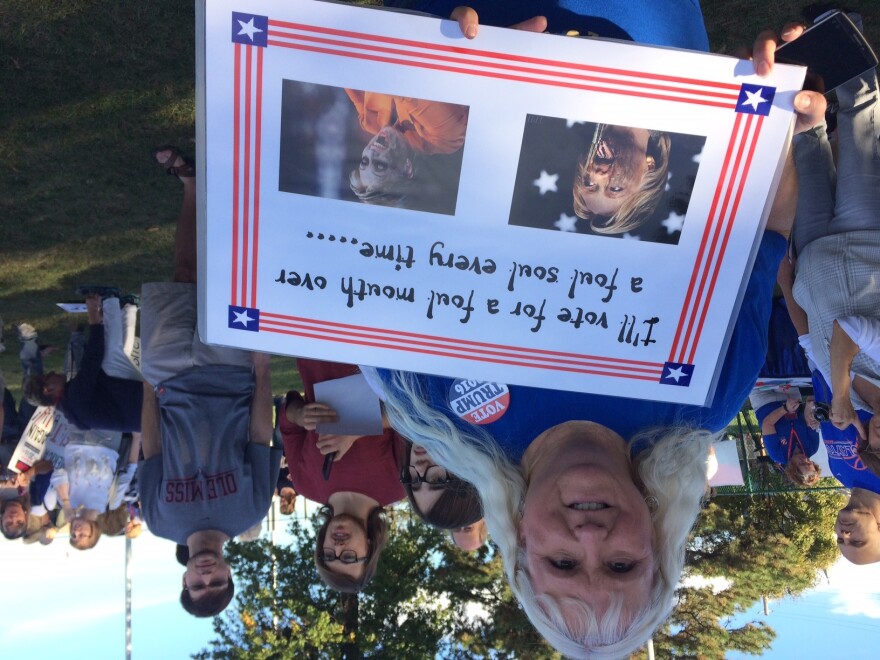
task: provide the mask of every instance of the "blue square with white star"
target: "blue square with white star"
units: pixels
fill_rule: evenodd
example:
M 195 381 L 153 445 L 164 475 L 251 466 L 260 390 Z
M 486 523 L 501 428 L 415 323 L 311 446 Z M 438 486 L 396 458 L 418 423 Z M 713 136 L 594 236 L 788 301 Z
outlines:
M 232 12 L 232 25 L 231 38 L 232 42 L 247 45 L 263 47 L 267 47 L 268 29 L 268 17 L 237 12 Z
M 254 308 L 241 307 L 229 305 L 228 312 L 228 327 L 231 329 L 245 330 L 255 332 L 259 332 L 259 310 Z
M 744 83 L 741 88 L 736 108 L 736 112 L 766 116 L 769 115 L 775 93 L 775 87 L 764 86 Z
M 694 369 L 694 365 L 670 362 L 665 362 L 660 380 L 660 384 L 665 384 L 685 387 L 689 386 Z

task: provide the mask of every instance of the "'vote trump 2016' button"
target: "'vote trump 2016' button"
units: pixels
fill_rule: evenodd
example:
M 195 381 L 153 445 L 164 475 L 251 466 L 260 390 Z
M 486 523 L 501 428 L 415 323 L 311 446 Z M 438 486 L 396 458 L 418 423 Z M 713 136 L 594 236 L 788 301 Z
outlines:
M 456 379 L 450 387 L 448 398 L 450 408 L 462 419 L 472 424 L 483 425 L 491 423 L 501 418 L 508 410 L 510 395 L 507 386 L 503 384 L 463 379 Z

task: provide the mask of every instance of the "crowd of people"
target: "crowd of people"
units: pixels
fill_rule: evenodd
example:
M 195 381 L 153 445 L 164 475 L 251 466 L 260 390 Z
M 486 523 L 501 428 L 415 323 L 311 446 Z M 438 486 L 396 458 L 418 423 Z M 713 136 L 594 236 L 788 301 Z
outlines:
M 136 536 L 143 527 L 175 544 L 185 570 L 180 604 L 197 617 L 223 612 L 235 594 L 232 573 L 224 558 L 224 543 L 259 525 L 276 497 L 282 513 L 290 513 L 298 495 L 322 505 L 314 552 L 316 572 L 328 586 L 342 592 L 362 591 L 377 572 L 388 537 L 387 507 L 403 500 L 426 523 L 450 531 L 450 541 L 466 552 L 483 547 L 490 535 L 504 562 L 506 577 L 528 617 L 547 641 L 568 657 L 619 658 L 637 649 L 668 616 L 683 567 L 685 545 L 707 490 L 706 466 L 710 448 L 749 397 L 761 427 L 765 452 L 798 488 L 817 485 L 821 468 L 811 459 L 824 441 L 833 475 L 852 492 L 833 529 L 844 557 L 857 564 L 880 561 L 880 423 L 873 416 L 880 403 L 880 285 L 880 155 L 877 78 L 872 71 L 839 87 L 835 149 L 825 127 L 825 98 L 815 91 L 795 96 L 796 133 L 722 366 L 712 406 L 698 407 L 510 385 L 517 408 L 481 427 L 456 416 L 448 403 L 454 379 L 298 358 L 296 364 L 304 389 L 274 397 L 269 355 L 203 344 L 197 330 L 196 167 L 174 146 L 159 147 L 152 157 L 184 187 L 170 282 L 144 284 L 138 299 L 110 287 L 82 286 L 89 326 L 73 329 L 64 373 L 44 373 L 37 331 L 26 323 L 17 326 L 24 383 L 18 407 L 4 385 L 2 464 L 7 467 L 24 426 L 41 410 L 59 414 L 67 426 L 62 459 L 4 473 L 0 527 L 5 538 L 48 543 L 65 532 L 74 547 L 86 551 L 104 535 Z M 700 8 L 690 0 L 641 3 L 478 2 L 468 9 L 450 0 L 385 2 L 456 19 L 465 37 L 478 40 L 478 24 L 629 39 L 642 43 L 708 50 Z M 754 387 L 766 357 L 776 284 L 811 371 L 809 389 Z M 322 431 L 346 415 L 316 396 L 316 385 L 362 374 L 374 390 L 382 428 L 369 435 Z M 755 71 L 764 75 L 773 67 L 774 36 L 763 33 L 754 46 Z M 401 130 L 372 121 L 375 102 L 350 95 L 365 127 L 379 136 Z M 598 145 L 601 163 L 587 163 L 594 177 L 614 168 L 617 149 Z M 788 25 L 781 38 L 795 40 L 805 26 Z M 614 207 L 602 222 L 624 222 Z M 354 172 L 352 187 L 367 174 Z
M 381 435 L 342 435 L 319 432 L 319 424 L 339 420 L 338 411 L 315 399 L 314 384 L 359 374 L 358 366 L 299 359 L 296 364 L 304 389 L 274 400 L 269 355 L 205 345 L 196 332 L 196 245 L 195 166 L 175 148 L 166 146 L 153 151 L 153 158 L 183 184 L 183 201 L 177 227 L 172 282 L 144 284 L 140 296 L 122 296 L 116 287 L 81 286 L 89 328 L 73 327 L 63 374 L 43 371 L 42 357 L 55 347 L 39 347 L 37 333 L 28 323 L 18 326 L 23 377 L 22 399 L 18 407 L 4 381 L 3 491 L 0 529 L 7 539 L 50 544 L 59 533 L 68 537 L 71 546 L 84 551 L 95 546 L 103 535 L 136 537 L 143 527 L 175 544 L 186 568 L 180 604 L 194 616 L 212 616 L 224 610 L 234 595 L 234 584 L 223 554 L 224 542 L 259 529 L 274 498 L 279 499 L 279 513 L 291 515 L 298 494 L 322 505 L 323 524 L 315 531 L 316 570 L 327 585 L 341 592 L 360 592 L 374 575 L 389 534 L 385 507 L 407 499 L 419 518 L 451 533 L 449 541 L 468 551 L 478 550 L 487 540 L 476 489 L 435 464 L 425 450 L 409 442 L 386 424 Z M 57 461 L 39 460 L 29 466 L 9 461 L 30 420 L 51 419 L 52 440 L 60 454 Z M 140 337 L 135 336 L 140 311 Z

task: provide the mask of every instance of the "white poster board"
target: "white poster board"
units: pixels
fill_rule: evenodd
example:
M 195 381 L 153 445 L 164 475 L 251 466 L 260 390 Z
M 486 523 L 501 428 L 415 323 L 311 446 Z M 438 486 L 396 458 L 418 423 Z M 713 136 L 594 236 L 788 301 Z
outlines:
M 772 78 L 755 77 L 750 63 L 730 58 L 592 39 L 578 39 L 482 27 L 478 39 L 467 42 L 453 22 L 350 6 L 302 1 L 213 1 L 202 7 L 204 31 L 198 45 L 199 231 L 200 333 L 206 342 L 269 352 L 493 381 L 693 404 L 711 400 L 719 365 L 759 241 L 789 138 L 792 100 L 803 80 L 803 68 L 776 66 Z
M 744 479 L 737 449 L 737 443 L 734 441 L 717 442 L 713 445 L 715 457 L 717 464 L 717 469 L 713 475 L 709 478 L 709 485 L 713 487 L 726 486 L 739 486 L 744 485 Z

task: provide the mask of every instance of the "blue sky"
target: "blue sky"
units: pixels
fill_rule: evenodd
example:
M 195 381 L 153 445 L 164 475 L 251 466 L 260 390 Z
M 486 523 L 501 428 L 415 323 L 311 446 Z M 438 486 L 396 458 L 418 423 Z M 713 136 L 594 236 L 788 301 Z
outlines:
M 27 640 L 27 658 L 57 658 L 62 647 L 67 658 L 125 658 L 124 571 L 125 542 L 120 538 L 103 538 L 93 550 L 82 552 L 72 548 L 65 538 L 59 538 L 48 547 L 1 541 L 1 553 L 6 585 L 15 585 L 14 574 L 26 578 L 26 588 L 12 587 L 8 592 L 17 595 L 6 600 L 8 613 L 0 622 L 0 640 Z M 200 650 L 211 636 L 211 620 L 197 620 L 183 612 L 178 602 L 182 569 L 174 559 L 174 544 L 145 533 L 133 542 L 133 658 L 188 658 L 190 653 Z M 9 601 L 16 603 L 13 611 L 24 613 L 19 616 L 10 615 Z
M 81 552 L 71 548 L 64 537 L 49 546 L 26 546 L 21 543 L 0 541 L 5 588 L 6 616 L 0 619 L 0 641 L 26 640 L 27 657 L 36 660 L 57 658 L 60 652 L 72 658 L 116 659 L 124 657 L 124 539 L 104 537 L 92 551 Z M 880 564 L 858 568 L 842 560 L 829 571 L 829 582 L 823 578 L 816 588 L 798 598 L 772 602 L 768 622 L 779 634 L 766 658 L 876 658 L 880 647 Z M 205 647 L 212 634 L 210 620 L 196 620 L 182 611 L 178 603 L 182 568 L 174 561 L 174 544 L 145 533 L 133 542 L 133 658 L 172 660 L 185 657 Z M 741 616 L 742 620 L 759 620 L 765 618 L 759 606 Z M 19 575 L 24 586 L 16 586 Z M 731 658 L 750 657 L 731 654 Z

